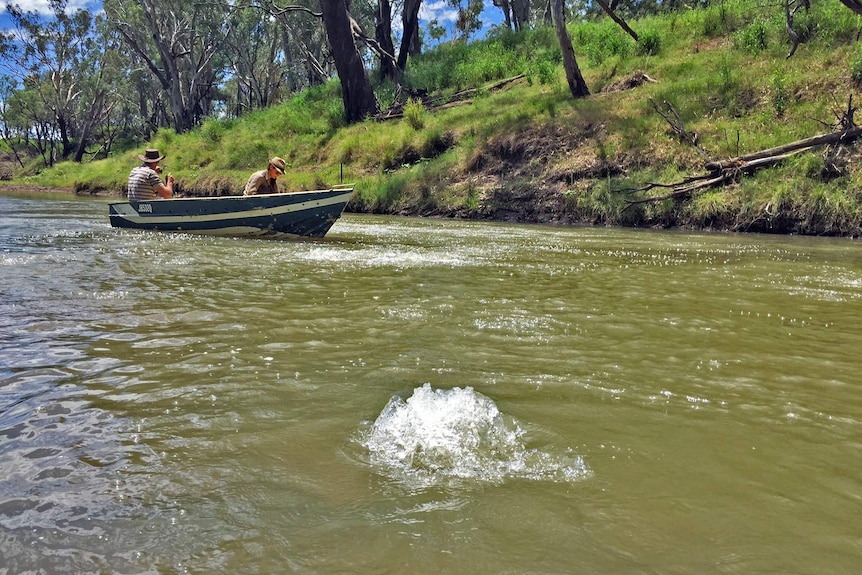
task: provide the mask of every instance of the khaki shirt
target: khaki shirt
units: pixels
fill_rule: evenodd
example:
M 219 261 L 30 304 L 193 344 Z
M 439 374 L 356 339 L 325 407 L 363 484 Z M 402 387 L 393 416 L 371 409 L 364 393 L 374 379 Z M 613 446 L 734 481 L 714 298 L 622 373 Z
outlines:
M 271 194 L 278 193 L 278 187 L 276 179 L 267 179 L 267 170 L 262 170 L 252 174 L 247 183 L 244 190 L 244 195 Z

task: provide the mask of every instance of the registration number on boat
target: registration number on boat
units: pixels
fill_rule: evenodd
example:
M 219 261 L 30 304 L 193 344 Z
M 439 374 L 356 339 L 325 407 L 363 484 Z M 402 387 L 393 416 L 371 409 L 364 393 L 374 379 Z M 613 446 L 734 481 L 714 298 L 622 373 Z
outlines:
M 138 212 L 141 213 L 152 213 L 152 205 L 150 204 L 139 204 L 138 208 Z

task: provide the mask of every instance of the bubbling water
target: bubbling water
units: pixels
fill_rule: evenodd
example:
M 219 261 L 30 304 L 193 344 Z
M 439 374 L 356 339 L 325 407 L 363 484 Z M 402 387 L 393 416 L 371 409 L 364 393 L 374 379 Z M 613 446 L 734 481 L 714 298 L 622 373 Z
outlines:
M 536 449 L 528 449 L 524 443 L 525 432 L 513 418 L 504 417 L 491 399 L 475 391 L 471 387 L 435 390 L 427 383 L 415 390 L 407 400 L 394 396 L 387 404 L 360 442 L 368 449 L 371 464 L 388 476 L 411 487 L 424 487 L 468 481 L 500 483 L 508 479 L 522 479 L 543 481 L 572 482 L 589 475 L 589 469 L 579 455 L 556 456 Z

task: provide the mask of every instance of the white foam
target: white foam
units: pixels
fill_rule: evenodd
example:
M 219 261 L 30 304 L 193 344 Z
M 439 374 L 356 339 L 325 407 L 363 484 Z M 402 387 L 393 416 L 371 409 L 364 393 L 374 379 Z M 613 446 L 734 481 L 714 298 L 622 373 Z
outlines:
M 574 481 L 590 474 L 580 456 L 559 456 L 526 447 L 524 431 L 515 419 L 504 417 L 491 399 L 475 391 L 471 387 L 433 390 L 427 382 L 406 400 L 396 396 L 389 401 L 361 442 L 369 451 L 370 462 L 384 474 L 416 488 L 461 480 L 500 483 L 508 479 L 522 479 L 544 481 Z

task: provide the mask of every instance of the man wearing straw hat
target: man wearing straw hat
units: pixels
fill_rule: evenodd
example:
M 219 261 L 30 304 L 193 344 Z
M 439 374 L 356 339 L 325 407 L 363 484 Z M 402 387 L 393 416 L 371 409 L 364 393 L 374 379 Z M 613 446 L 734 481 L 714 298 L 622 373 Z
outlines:
M 154 200 L 159 198 L 170 199 L 173 194 L 174 177 L 168 173 L 164 185 L 161 181 L 158 163 L 165 157 L 160 155 L 157 149 L 147 149 L 144 155 L 137 155 L 143 164 L 132 169 L 128 181 L 128 200 L 145 201 Z
M 271 194 L 278 193 L 277 178 L 285 173 L 286 161 L 279 157 L 273 157 L 269 162 L 266 169 L 253 173 L 250 177 L 244 190 L 244 195 Z

